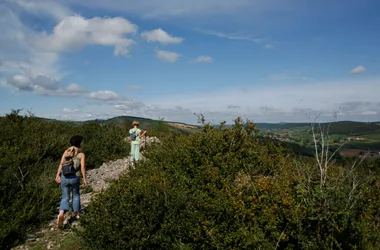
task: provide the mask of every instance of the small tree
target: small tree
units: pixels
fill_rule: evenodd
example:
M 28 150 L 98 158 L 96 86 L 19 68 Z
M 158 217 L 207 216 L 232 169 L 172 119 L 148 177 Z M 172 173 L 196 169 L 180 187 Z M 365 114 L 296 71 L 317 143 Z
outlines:
M 320 112 L 313 117 L 309 114 L 308 116 L 310 123 L 312 136 L 313 140 L 315 157 L 320 174 L 320 183 L 321 187 L 325 185 L 327 177 L 328 170 L 335 162 L 334 158 L 339 151 L 347 142 L 341 143 L 331 154 L 330 150 L 330 146 L 331 140 L 329 130 L 330 130 L 331 122 L 323 125 L 317 121 L 321 114 Z M 332 123 L 337 122 L 337 115 L 335 112 L 333 115 L 333 119 Z

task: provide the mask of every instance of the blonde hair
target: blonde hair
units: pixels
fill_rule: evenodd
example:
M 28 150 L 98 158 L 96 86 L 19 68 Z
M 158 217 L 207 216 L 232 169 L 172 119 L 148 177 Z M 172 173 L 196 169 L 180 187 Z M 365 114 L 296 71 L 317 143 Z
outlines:
M 136 126 L 134 125 L 139 126 L 139 122 L 135 120 L 135 121 L 132 122 L 132 127 Z

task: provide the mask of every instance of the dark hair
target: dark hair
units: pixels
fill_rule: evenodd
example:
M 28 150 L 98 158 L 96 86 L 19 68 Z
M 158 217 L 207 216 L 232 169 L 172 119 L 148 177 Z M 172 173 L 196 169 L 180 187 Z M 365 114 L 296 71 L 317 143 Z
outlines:
M 70 142 L 71 146 L 80 147 L 81 144 L 84 138 L 85 137 L 77 135 L 72 137 L 71 136 Z

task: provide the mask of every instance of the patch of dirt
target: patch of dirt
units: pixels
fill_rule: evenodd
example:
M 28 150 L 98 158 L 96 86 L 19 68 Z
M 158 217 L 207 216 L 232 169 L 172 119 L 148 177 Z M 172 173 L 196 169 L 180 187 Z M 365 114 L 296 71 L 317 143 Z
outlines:
M 365 156 L 367 158 L 379 158 L 380 156 L 379 151 L 380 153 L 380 150 L 371 150 L 371 151 L 359 149 L 350 149 L 346 150 L 342 150 L 340 153 L 341 156 L 346 157 L 363 157 Z
M 169 125 L 181 128 L 195 129 L 199 128 L 198 127 L 194 125 L 190 125 L 181 123 L 168 123 Z

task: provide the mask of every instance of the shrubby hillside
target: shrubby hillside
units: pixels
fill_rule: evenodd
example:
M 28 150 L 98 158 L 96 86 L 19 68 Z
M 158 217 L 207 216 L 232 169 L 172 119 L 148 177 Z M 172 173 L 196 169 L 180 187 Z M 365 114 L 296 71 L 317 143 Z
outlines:
M 32 115 L 20 115 L 20 110 L 15 110 L 0 119 L 0 229 L 0 249 L 7 249 L 22 241 L 26 234 L 42 223 L 56 215 L 60 199 L 60 186 L 55 183 L 55 176 L 61 155 L 69 144 L 69 140 L 72 135 L 79 134 L 85 136 L 84 151 L 87 157 L 87 169 L 98 167 L 105 161 L 125 157 L 129 151 L 129 145 L 123 140 L 126 136 L 127 130 L 112 124 L 103 125 L 93 122 L 76 126 L 64 123 L 50 122 L 36 118 Z
M 314 159 L 292 157 L 281 146 L 275 145 L 270 139 L 261 140 L 255 124 L 237 119 L 234 126 L 226 128 L 223 124 L 217 128 L 205 124 L 201 133 L 196 133 L 188 136 L 176 135 L 163 139 L 161 144 L 153 147 L 145 154 L 146 160 L 138 163 L 135 169 L 112 183 L 109 189 L 98 196 L 90 205 L 86 214 L 81 221 L 83 228 L 80 234 L 86 246 L 91 249 L 353 249 L 376 249 L 380 244 L 380 199 L 378 193 L 380 186 L 379 163 L 370 163 L 365 161 L 358 165 L 357 159 L 345 160 L 340 162 L 328 161 L 325 154 L 319 155 L 318 162 Z
M 380 162 L 363 162 L 358 165 L 354 158 L 328 162 L 328 171 L 322 173 L 315 159 L 295 156 L 300 149 L 283 145 L 259 134 L 255 124 L 237 119 L 234 126 L 212 126 L 205 123 L 196 134 L 174 129 L 162 121 L 151 122 L 148 133 L 159 137 L 163 142 L 148 149 L 145 153 L 146 160 L 138 163 L 133 171 L 112 182 L 110 188 L 95 199 L 81 219 L 81 248 L 98 249 L 236 249 L 245 248 L 266 249 L 375 249 L 380 243 L 380 199 L 378 195 L 380 184 Z M 84 144 L 88 169 L 96 168 L 106 161 L 125 157 L 129 151 L 129 145 L 125 141 L 130 123 L 126 121 L 108 122 L 65 123 L 40 119 L 30 115 L 20 115 L 20 110 L 15 110 L 0 119 L 0 216 L 0 249 L 7 249 L 23 241 L 25 236 L 46 221 L 55 218 L 60 199 L 60 188 L 54 180 L 58 162 L 72 135 L 81 134 L 86 138 Z

